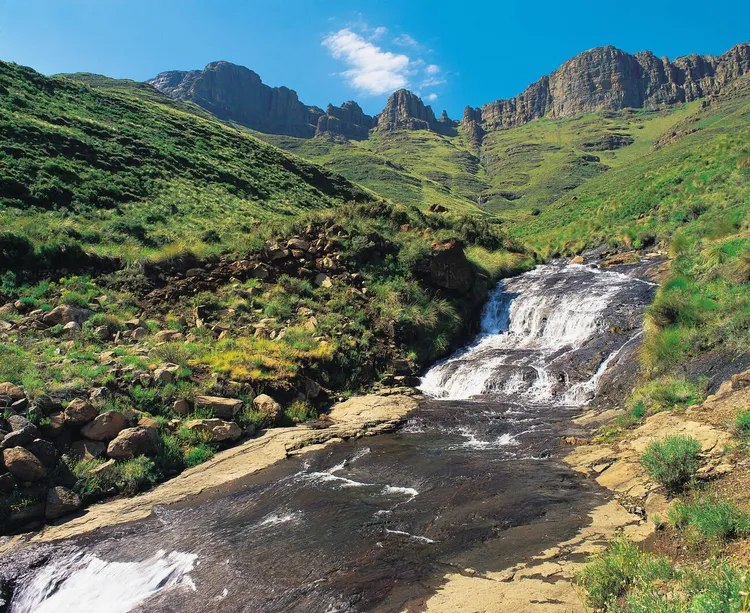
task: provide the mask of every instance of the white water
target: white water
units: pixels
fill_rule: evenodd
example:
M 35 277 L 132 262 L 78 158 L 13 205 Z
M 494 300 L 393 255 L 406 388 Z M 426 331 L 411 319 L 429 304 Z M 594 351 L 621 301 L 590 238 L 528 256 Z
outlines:
M 158 592 L 173 589 L 195 589 L 188 573 L 193 569 L 197 556 L 193 554 L 159 551 L 152 557 L 140 562 L 108 562 L 93 555 L 80 552 L 49 563 L 39 570 L 20 590 L 14 598 L 10 613 L 127 613 Z
M 578 265 L 569 265 L 563 269 L 555 266 L 541 266 L 530 272 L 502 283 L 493 293 L 483 312 L 480 334 L 472 345 L 432 368 L 422 379 L 421 389 L 425 393 L 437 398 L 452 400 L 466 399 L 488 393 L 525 397 L 534 402 L 545 402 L 553 399 L 558 380 L 550 374 L 550 366 L 565 355 L 579 349 L 601 332 L 605 313 L 616 304 L 617 295 L 636 280 L 618 273 L 605 272 Z M 600 378 L 623 347 L 619 348 L 600 364 L 599 370 L 590 380 L 573 385 L 568 394 L 563 395 L 563 403 L 580 404 L 590 399 L 595 393 Z

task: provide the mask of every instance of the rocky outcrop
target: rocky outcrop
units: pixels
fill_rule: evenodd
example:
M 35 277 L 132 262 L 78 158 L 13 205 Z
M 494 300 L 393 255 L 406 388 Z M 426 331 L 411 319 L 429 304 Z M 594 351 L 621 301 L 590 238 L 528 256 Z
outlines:
M 195 103 L 222 119 L 236 122 L 251 128 L 264 132 L 309 138 L 314 136 L 319 119 L 324 113 L 320 108 L 306 105 L 300 101 L 296 92 L 286 87 L 272 87 L 265 85 L 257 74 L 247 68 L 223 61 L 209 63 L 203 70 L 164 72 L 146 82 L 170 97 Z
M 562 118 L 603 110 L 614 111 L 626 108 L 649 108 L 664 104 L 676 104 L 714 95 L 741 76 L 750 73 L 750 44 L 740 44 L 718 57 L 691 55 L 671 61 L 666 58 L 659 58 L 647 51 L 632 55 L 611 46 L 596 48 L 582 53 L 568 61 L 550 75 L 545 76 L 514 98 L 493 102 L 478 109 L 467 108 L 464 113 L 463 128 L 474 142 L 480 132 L 512 128 L 542 117 Z
M 464 294 L 470 290 L 474 281 L 474 270 L 464 253 L 462 245 L 454 240 L 433 244 L 429 265 L 429 276 L 431 283 L 442 289 Z
M 325 113 L 318 118 L 315 137 L 340 136 L 349 139 L 366 139 L 370 130 L 375 126 L 375 119 L 365 113 L 355 101 L 347 101 L 339 107 L 328 105 Z
M 439 126 L 432 109 L 429 105 L 425 105 L 419 97 L 407 90 L 402 89 L 393 93 L 388 100 L 385 108 L 377 118 L 377 130 L 386 132 L 401 128 L 412 130 L 437 130 Z

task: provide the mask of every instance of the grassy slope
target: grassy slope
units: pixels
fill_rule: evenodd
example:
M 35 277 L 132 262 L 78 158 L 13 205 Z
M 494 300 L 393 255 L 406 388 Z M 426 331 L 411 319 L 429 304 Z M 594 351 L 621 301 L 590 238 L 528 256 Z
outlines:
M 254 223 L 272 217 L 296 215 L 307 210 L 326 208 L 348 200 L 365 198 L 364 192 L 343 179 L 281 152 L 243 132 L 195 115 L 192 110 L 138 84 L 111 80 L 117 86 L 91 88 L 69 79 L 44 77 L 32 70 L 0 62 L 0 173 L 3 177 L 0 193 L 4 230 L 29 238 L 36 245 L 75 241 L 97 252 L 137 257 L 175 248 L 179 242 L 201 252 L 215 247 L 201 242 L 207 230 L 217 231 L 219 244 L 230 244 Z

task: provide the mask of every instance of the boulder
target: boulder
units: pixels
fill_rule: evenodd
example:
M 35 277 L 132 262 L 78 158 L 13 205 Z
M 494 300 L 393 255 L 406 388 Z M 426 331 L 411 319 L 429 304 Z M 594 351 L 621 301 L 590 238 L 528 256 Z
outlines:
M 158 438 L 155 429 L 139 426 L 130 428 L 126 428 L 121 431 L 114 440 L 110 442 L 107 448 L 107 456 L 112 459 L 119 460 L 131 459 L 137 456 L 144 455 L 153 455 L 157 452 Z
M 74 512 L 81 508 L 82 504 L 80 497 L 74 492 L 62 486 L 58 486 L 49 490 L 46 501 L 45 512 L 45 518 L 51 520 L 56 519 L 66 514 Z
M 0 396 L 7 396 L 14 402 L 25 398 L 25 394 L 22 388 L 12 383 L 8 382 L 3 382 L 5 383 L 0 383 Z
M 190 420 L 184 423 L 184 427 L 191 431 L 200 433 L 207 437 L 209 442 L 215 443 L 229 441 L 236 441 L 242 434 L 241 428 L 234 422 L 217 419 L 197 419 L 195 420 Z
M 18 481 L 11 473 L 5 472 L 7 473 L 0 474 L 0 494 L 8 494 L 12 493 L 16 486 Z
M 462 294 L 466 294 L 472 287 L 474 280 L 474 270 L 464 253 L 462 245 L 452 238 L 451 240 L 434 244 L 432 248 L 429 265 L 429 277 L 432 284 L 440 288 Z
M 132 332 L 131 336 L 134 340 L 139 341 L 145 339 L 148 335 L 148 329 L 144 327 L 136 327 Z
M 572 264 L 582 264 L 586 261 L 585 260 L 581 255 L 578 255 L 574 257 L 570 260 L 571 265 Z
M 102 408 L 106 403 L 110 395 L 109 389 L 106 387 L 97 387 L 92 390 L 89 396 L 89 400 L 91 404 L 98 408 Z
M 242 408 L 243 401 L 239 399 L 200 395 L 196 397 L 194 402 L 196 407 L 200 407 L 210 409 L 217 418 L 231 420 Z
M 275 423 L 282 416 L 282 406 L 271 397 L 265 394 L 260 394 L 254 398 L 253 403 L 254 409 L 259 412 L 264 421 L 270 423 Z
M 184 416 L 188 414 L 190 410 L 190 406 L 187 400 L 183 399 L 177 399 L 173 404 L 173 410 L 176 415 Z
M 174 330 L 168 329 L 170 330 L 162 330 L 156 333 L 154 339 L 155 337 L 156 342 L 163 342 L 176 341 L 183 340 L 184 336 L 180 331 Z
M 64 325 L 74 322 L 80 325 L 89 319 L 93 312 L 89 309 L 67 305 L 60 305 L 47 313 L 42 317 L 42 321 L 46 326 Z
M 329 288 L 332 287 L 332 282 L 329 276 L 324 273 L 318 273 L 315 277 L 314 281 L 317 286 L 325 288 Z
M 30 443 L 25 446 L 27 450 L 34 454 L 42 463 L 45 467 L 52 468 L 57 465 L 59 457 L 56 447 L 52 442 L 40 438 L 36 438 Z
M 64 413 L 66 422 L 74 426 L 81 426 L 93 420 L 98 415 L 98 411 L 89 401 L 82 399 L 74 399 L 65 409 Z
M 48 395 L 43 394 L 43 395 L 38 396 L 34 399 L 33 406 L 37 408 L 44 415 L 48 416 L 62 410 L 62 404 Z
M 62 432 L 65 421 L 65 417 L 64 413 L 58 411 L 48 416 L 47 422 L 40 426 L 41 435 L 48 438 L 57 438 Z
M 81 434 L 86 438 L 98 441 L 102 441 L 114 439 L 118 434 L 122 430 L 128 425 L 126 416 L 122 413 L 117 411 L 108 411 L 99 415 L 92 421 L 81 429 Z
M 0 442 L 0 449 L 4 449 L 14 447 L 25 447 L 35 439 L 37 435 L 37 431 L 35 425 L 10 432 L 5 435 Z
M 153 374 L 155 380 L 160 383 L 166 385 L 176 382 L 178 377 L 177 375 L 180 368 L 179 366 L 175 364 L 165 363 L 156 368 Z
M 63 326 L 63 332 L 69 337 L 74 337 L 80 332 L 81 328 L 80 324 L 74 321 L 71 321 Z
M 310 243 L 302 239 L 298 238 L 291 238 L 287 243 L 287 248 L 306 252 L 310 250 Z
M 3 463 L 10 473 L 22 481 L 37 481 L 45 478 L 47 474 L 45 467 L 39 459 L 31 452 L 19 446 L 19 447 L 6 448 L 2 452 Z
M 35 433 L 37 430 L 36 426 L 23 416 L 19 415 L 11 415 L 6 418 L 6 420 L 12 431 L 18 431 L 27 429 L 31 429 Z
M 84 460 L 88 460 L 101 457 L 105 454 L 107 447 L 105 443 L 96 441 L 86 440 L 85 439 L 74 442 L 71 446 L 71 452 L 80 459 Z

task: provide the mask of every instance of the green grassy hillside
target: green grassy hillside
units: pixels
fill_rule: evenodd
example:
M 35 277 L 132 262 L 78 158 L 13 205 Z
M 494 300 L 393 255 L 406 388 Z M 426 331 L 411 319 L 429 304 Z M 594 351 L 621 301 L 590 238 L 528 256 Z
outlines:
M 29 69 L 0 62 L 0 201 L 5 231 L 29 239 L 37 248 L 76 243 L 101 253 L 135 258 L 189 246 L 195 251 L 204 252 L 235 241 L 256 222 L 273 217 L 296 215 L 307 210 L 326 208 L 350 200 L 366 200 L 368 195 L 341 177 L 283 153 L 243 132 L 195 115 L 192 108 L 178 104 L 146 86 L 91 76 L 85 80 L 99 87 L 91 88 L 71 79 L 45 77 Z

